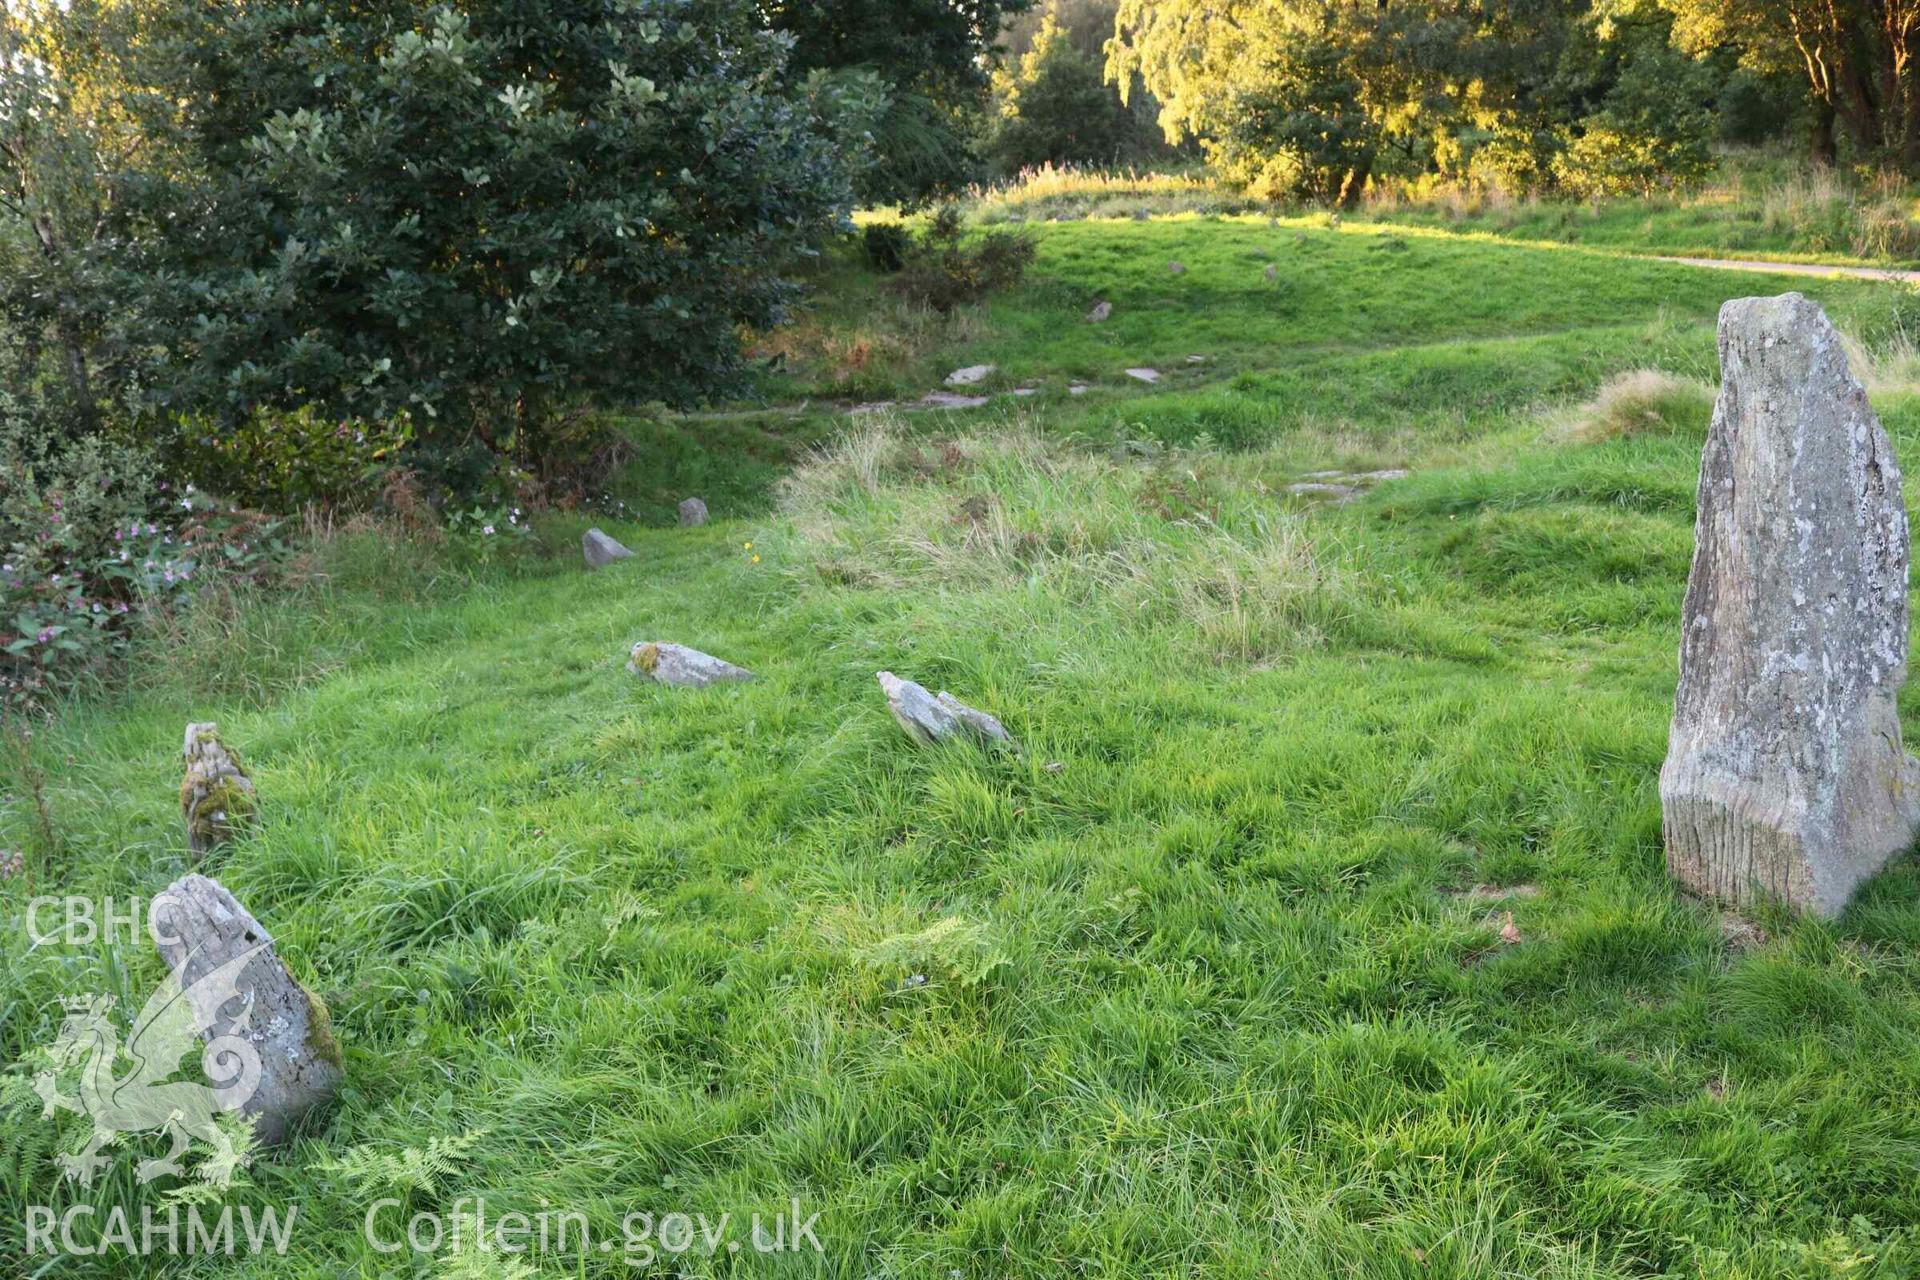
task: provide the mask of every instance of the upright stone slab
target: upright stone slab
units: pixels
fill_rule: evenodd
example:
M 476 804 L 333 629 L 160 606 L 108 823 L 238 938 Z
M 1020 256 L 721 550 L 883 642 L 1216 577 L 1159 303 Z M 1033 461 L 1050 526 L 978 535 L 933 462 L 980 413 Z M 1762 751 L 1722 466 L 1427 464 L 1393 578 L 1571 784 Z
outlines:
M 224 843 L 253 821 L 256 813 L 256 789 L 232 752 L 223 745 L 214 722 L 191 722 L 186 727 L 183 745 L 184 775 L 181 790 L 182 814 L 190 851 L 196 861 L 218 845 Z
M 582 537 L 583 558 L 587 569 L 596 569 L 626 558 L 632 557 L 635 553 L 596 527 L 588 530 Z
M 1774 898 L 1824 916 L 1839 913 L 1859 884 L 1911 845 L 1920 826 L 1920 764 L 1904 752 L 1895 704 L 1908 664 L 1908 535 L 1898 465 L 1829 321 L 1815 303 L 1791 294 L 1729 301 L 1720 312 L 1719 344 L 1723 381 L 1702 460 L 1694 557 L 1684 605 L 1677 704 L 1660 783 L 1667 862 L 1671 874 L 1696 891 L 1737 906 Z
M 195 1012 L 193 1022 L 205 1042 L 222 1052 L 222 1068 L 244 1072 L 244 1083 L 234 1088 L 234 1102 L 242 1115 L 255 1117 L 255 1136 L 268 1145 L 280 1142 L 297 1119 L 333 1097 L 342 1076 L 341 1058 L 324 1004 L 292 977 L 279 957 L 265 928 L 220 883 L 196 873 L 177 880 L 151 902 L 148 921 L 150 934 Z

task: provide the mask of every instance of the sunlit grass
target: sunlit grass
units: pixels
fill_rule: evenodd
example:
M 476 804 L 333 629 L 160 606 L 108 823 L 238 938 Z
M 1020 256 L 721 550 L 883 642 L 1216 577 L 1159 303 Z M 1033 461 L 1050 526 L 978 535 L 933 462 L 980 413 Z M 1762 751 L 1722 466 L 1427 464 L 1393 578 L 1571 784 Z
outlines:
M 1390 1277 L 1902 1275 L 1913 1269 L 1920 1146 L 1920 871 L 1902 860 L 1839 922 L 1729 919 L 1678 894 L 1662 872 L 1657 798 L 1719 301 L 1779 282 L 1465 237 L 1193 217 L 1048 226 L 1029 282 L 873 371 L 868 388 L 918 392 L 959 363 L 997 363 L 992 390 L 1040 386 L 968 416 L 905 413 L 861 423 L 789 404 L 835 379 L 807 353 L 891 316 L 869 308 L 875 277 L 844 260 L 759 419 L 638 419 L 627 491 L 649 523 L 602 522 L 638 554 L 592 575 L 576 566 L 582 516 L 541 520 L 547 554 L 478 571 L 379 540 L 342 539 L 298 597 L 238 597 L 144 654 L 135 685 L 68 708 L 33 738 L 63 842 L 53 893 L 150 894 L 184 870 L 173 755 L 185 719 L 215 719 L 255 773 L 265 821 L 211 862 L 331 1007 L 350 1083 L 335 1113 L 251 1173 L 243 1203 L 303 1206 L 291 1257 L 174 1264 L 71 1259 L 48 1275 L 411 1275 L 360 1235 L 372 1198 L 445 1213 L 479 1195 L 494 1214 L 568 1205 L 614 1236 L 627 1212 L 819 1210 L 824 1253 L 786 1259 L 782 1274 Z M 134 1008 L 160 975 L 147 946 L 27 949 L 22 884 L 1 883 L 0 1059 L 19 1063 L 53 1035 L 61 995 L 106 989 Z M 86 1199 L 51 1163 L 79 1135 L 20 1091 L 0 1123 L 0 1218 Z M 951 691 L 1003 718 L 1021 751 L 914 750 L 874 685 L 881 668 Z M 755 669 L 753 683 L 697 692 L 635 682 L 621 667 L 636 638 L 676 639 Z M 1807 285 L 1891 372 L 1901 363 L 1904 293 L 1824 279 Z M 1288 490 L 1312 472 L 1408 468 L 1342 506 Z M 1920 462 L 1920 402 L 1891 377 L 1876 398 L 1909 468 Z M 620 1254 L 533 1261 L 543 1275 L 631 1275 Z M 124 1156 L 92 1202 L 155 1206 Z M 8 780 L 0 846 L 33 839 L 24 799 Z M 706 495 L 715 523 L 673 529 L 672 498 Z M 732 1276 L 741 1263 L 691 1254 L 672 1269 Z M 1151 391 L 1116 373 L 1148 362 L 1168 373 Z M 1092 295 L 1116 302 L 1107 325 L 1081 320 Z

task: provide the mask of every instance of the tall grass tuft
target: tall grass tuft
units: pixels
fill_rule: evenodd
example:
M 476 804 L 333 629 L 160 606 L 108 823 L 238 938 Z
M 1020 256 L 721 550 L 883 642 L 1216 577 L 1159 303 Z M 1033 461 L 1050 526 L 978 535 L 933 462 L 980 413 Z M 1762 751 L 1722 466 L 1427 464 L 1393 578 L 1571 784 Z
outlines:
M 1128 626 L 1185 628 L 1214 660 L 1256 660 L 1318 641 L 1354 596 L 1350 573 L 1329 566 L 1305 523 L 1253 487 L 1229 480 L 1234 458 L 1179 450 L 1146 456 L 1094 453 L 1018 428 L 941 440 L 911 437 L 897 422 L 874 421 L 843 436 L 801 465 L 782 487 L 782 508 L 809 554 L 798 571 L 813 580 L 890 591 L 932 588 L 988 594 L 1011 592 L 1070 611 L 1095 611 Z

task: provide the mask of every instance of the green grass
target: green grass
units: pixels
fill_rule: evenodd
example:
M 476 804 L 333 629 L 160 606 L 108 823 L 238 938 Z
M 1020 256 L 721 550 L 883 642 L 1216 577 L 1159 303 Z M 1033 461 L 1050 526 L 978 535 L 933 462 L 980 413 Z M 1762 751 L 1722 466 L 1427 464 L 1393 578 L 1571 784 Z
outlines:
M 1359 1277 L 1912 1275 L 1920 1220 L 1920 865 L 1899 862 L 1837 924 L 1764 917 L 1753 942 L 1663 876 L 1655 776 L 1665 748 L 1696 473 L 1717 303 L 1782 282 L 1448 236 L 1192 219 L 1046 226 L 1031 280 L 977 315 L 939 323 L 876 305 L 875 279 L 843 262 L 767 394 L 813 408 L 644 425 L 626 493 L 651 523 L 607 525 L 639 554 L 590 576 L 568 554 L 581 522 L 544 521 L 555 557 L 469 573 L 354 538 L 327 552 L 337 577 L 296 599 L 240 600 L 142 655 L 135 689 L 71 705 L 33 739 L 64 848 L 27 884 L 0 885 L 13 914 L 29 893 L 150 894 L 186 869 L 174 801 L 180 724 L 215 718 L 255 772 L 266 821 L 209 865 L 273 930 L 283 954 L 330 1004 L 350 1082 L 338 1109 L 286 1151 L 256 1163 L 242 1203 L 302 1206 L 289 1259 L 60 1261 L 46 1275 L 407 1275 L 359 1236 L 368 1204 L 392 1194 L 413 1210 L 578 1208 L 612 1234 L 626 1212 L 819 1210 L 822 1256 L 679 1259 L 688 1274 Z M 30 949 L 19 926 L 1 940 L 0 1059 L 51 1040 L 62 994 L 107 989 L 135 1008 L 160 972 L 146 946 Z M 914 750 L 889 718 L 872 675 L 888 668 L 1000 714 L 1025 751 Z M 924 391 L 949 367 L 986 360 L 1043 394 L 966 414 L 831 420 L 816 398 Z M 0 1219 L 85 1198 L 50 1163 L 78 1128 L 41 1121 L 30 1093 L 0 1121 Z M 754 684 L 692 693 L 639 684 L 620 669 L 636 639 L 688 642 L 758 670 Z M 1817 280 L 1804 285 L 1872 349 L 1899 338 L 1909 295 L 1888 286 Z M 1346 507 L 1286 495 L 1311 470 L 1409 466 Z M 1920 464 L 1920 397 L 1892 382 L 1877 398 L 1907 465 Z M 697 531 L 659 528 L 682 485 L 705 485 L 717 522 Z M 539 1260 L 541 1275 L 630 1275 L 619 1254 Z M 95 1203 L 153 1205 L 123 1156 Z M 31 816 L 16 787 L 0 817 L 0 843 L 31 845 Z M 1162 389 L 1126 387 L 1117 371 L 1148 362 L 1170 373 Z M 1626 381 L 1582 411 L 1608 378 L 1653 365 L 1683 380 Z M 845 380 L 838 359 L 863 332 L 878 353 Z M 834 443 L 781 485 L 773 477 L 831 429 Z M 1095 294 L 1116 302 L 1108 325 L 1079 321 Z
M 1348 217 L 1362 222 L 1479 233 L 1522 242 L 1580 245 L 1617 252 L 1912 267 L 1920 263 L 1920 195 L 1910 180 L 1893 173 L 1866 175 L 1811 170 L 1798 151 L 1733 149 L 1722 154 L 1713 177 L 1695 187 L 1640 196 L 1589 200 L 1510 194 L 1497 188 L 1469 187 L 1426 180 L 1388 181 L 1373 187 L 1363 208 Z M 1287 212 L 1192 173 L 1144 173 L 1049 168 L 973 194 L 968 203 L 980 220 L 998 224 L 1159 216 Z

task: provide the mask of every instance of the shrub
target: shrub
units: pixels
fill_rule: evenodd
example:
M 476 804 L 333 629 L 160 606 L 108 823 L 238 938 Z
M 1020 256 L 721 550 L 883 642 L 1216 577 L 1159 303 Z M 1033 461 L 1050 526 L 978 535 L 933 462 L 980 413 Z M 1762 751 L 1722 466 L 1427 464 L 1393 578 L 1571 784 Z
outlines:
M 892 285 L 903 297 L 943 312 L 985 299 L 989 294 L 1019 283 L 1038 249 L 1031 236 L 1007 231 L 989 231 L 968 242 L 959 210 L 946 205 L 936 215 Z
M 247 505 L 275 512 L 295 512 L 308 505 L 333 506 L 350 503 L 378 489 L 382 472 L 395 463 L 411 438 L 412 422 L 405 412 L 381 422 L 329 417 L 310 404 L 289 412 L 260 407 L 233 427 L 223 427 L 209 418 L 196 418 L 181 425 L 176 472 L 200 486 Z
M 795 290 L 781 271 L 844 225 L 853 139 L 836 137 L 835 86 L 787 75 L 785 40 L 767 28 L 756 0 L 481 0 L 452 7 L 401 0 L 264 0 L 259 5 L 154 6 L 128 75 L 151 92 L 125 95 L 150 140 L 127 190 L 127 268 L 138 278 L 145 328 L 131 348 L 158 353 L 139 377 L 166 409 L 243 423 L 260 406 L 316 405 L 322 421 L 397 422 L 407 412 L 419 442 L 447 450 L 470 441 L 524 466 L 538 461 L 562 412 L 583 398 L 692 404 L 745 379 L 739 334 L 778 322 Z
M 119 645 L 121 619 L 144 598 L 169 591 L 190 578 L 193 566 L 154 517 L 160 497 L 151 456 L 144 448 L 98 435 L 74 438 L 54 433 L 0 392 L 0 697 L 10 703 L 35 700 Z
M 861 237 L 866 260 L 877 270 L 890 274 L 902 270 L 911 247 L 911 237 L 906 227 L 898 222 L 876 222 L 866 226 Z

